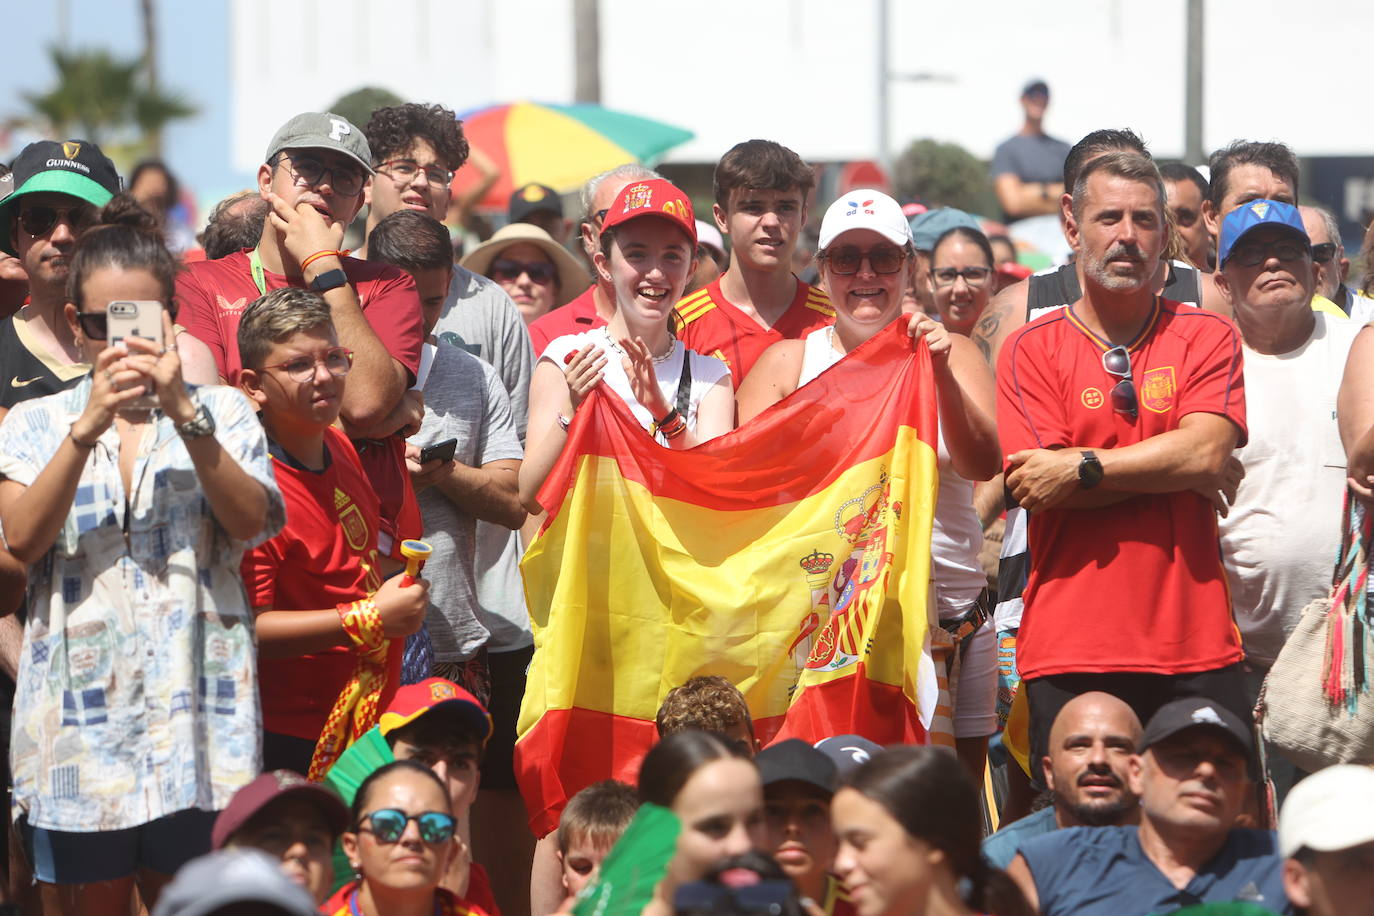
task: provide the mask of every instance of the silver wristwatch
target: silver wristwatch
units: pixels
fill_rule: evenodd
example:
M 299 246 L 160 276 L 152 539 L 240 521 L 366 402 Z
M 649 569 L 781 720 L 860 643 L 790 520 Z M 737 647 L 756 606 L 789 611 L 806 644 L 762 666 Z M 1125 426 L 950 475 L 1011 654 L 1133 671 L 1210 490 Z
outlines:
M 215 421 L 204 404 L 198 404 L 196 412 L 192 419 L 184 423 L 176 425 L 176 431 L 181 438 L 189 440 L 213 435 L 216 429 Z

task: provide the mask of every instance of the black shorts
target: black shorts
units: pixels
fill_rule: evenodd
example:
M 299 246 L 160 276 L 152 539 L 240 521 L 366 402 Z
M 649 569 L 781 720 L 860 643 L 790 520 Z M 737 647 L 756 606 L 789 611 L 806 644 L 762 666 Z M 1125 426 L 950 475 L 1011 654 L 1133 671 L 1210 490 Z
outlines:
M 481 770 L 481 787 L 485 789 L 514 790 L 518 788 L 513 768 L 513 753 L 516 737 L 516 725 L 526 685 L 527 672 L 534 653 L 534 646 L 502 653 L 490 652 L 487 657 L 491 686 L 491 700 L 489 708 L 493 723 L 493 733 L 487 744 Z

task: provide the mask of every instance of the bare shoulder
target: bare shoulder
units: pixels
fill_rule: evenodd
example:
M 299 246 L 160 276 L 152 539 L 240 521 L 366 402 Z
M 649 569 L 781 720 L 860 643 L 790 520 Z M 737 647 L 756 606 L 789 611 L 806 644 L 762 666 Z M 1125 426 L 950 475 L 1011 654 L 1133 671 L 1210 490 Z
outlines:
M 971 339 L 987 363 L 995 369 L 1000 350 L 1007 337 L 1025 324 L 1026 308 L 1029 286 L 1029 280 L 1022 280 L 1000 291 L 988 304 L 973 331 Z
M 787 339 L 771 345 L 757 360 L 746 377 L 738 383 L 736 398 L 740 424 L 745 422 L 796 390 L 803 362 L 806 342 L 802 339 Z

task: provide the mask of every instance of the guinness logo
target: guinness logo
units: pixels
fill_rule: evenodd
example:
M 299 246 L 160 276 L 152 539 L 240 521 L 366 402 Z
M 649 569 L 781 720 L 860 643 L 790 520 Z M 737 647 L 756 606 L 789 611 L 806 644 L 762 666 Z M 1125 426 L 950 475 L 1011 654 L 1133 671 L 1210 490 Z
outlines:
M 74 141 L 63 141 L 62 146 L 64 156 L 69 159 L 74 159 L 79 155 L 81 147 L 81 143 Z

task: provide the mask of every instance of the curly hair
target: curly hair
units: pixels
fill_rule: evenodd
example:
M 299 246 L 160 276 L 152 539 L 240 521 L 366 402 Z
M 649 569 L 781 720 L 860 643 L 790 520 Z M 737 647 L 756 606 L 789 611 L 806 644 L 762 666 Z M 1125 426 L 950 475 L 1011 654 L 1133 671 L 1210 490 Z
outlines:
M 407 152 L 418 138 L 423 138 L 432 145 L 439 161 L 451 171 L 458 171 L 468 159 L 470 147 L 454 111 L 438 104 L 428 106 L 416 103 L 408 103 L 397 106 L 379 108 L 373 112 L 364 130 L 375 166 Z
M 742 723 L 753 736 L 752 720 L 742 693 L 725 678 L 717 675 L 706 675 L 692 678 L 668 692 L 656 715 L 656 725 L 660 738 L 689 728 L 721 734 Z

